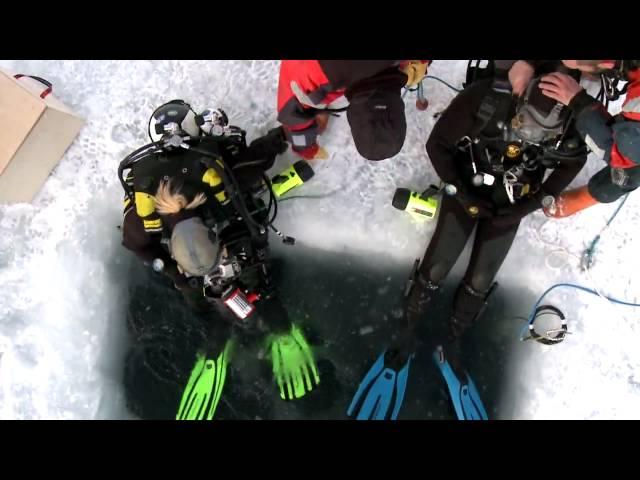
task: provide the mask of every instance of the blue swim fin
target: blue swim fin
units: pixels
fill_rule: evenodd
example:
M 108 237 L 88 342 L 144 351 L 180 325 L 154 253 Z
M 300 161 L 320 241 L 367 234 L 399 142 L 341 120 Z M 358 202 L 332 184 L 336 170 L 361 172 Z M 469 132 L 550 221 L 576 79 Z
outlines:
M 441 346 L 434 351 L 433 357 L 440 370 L 446 382 L 453 404 L 456 413 L 459 420 L 489 420 L 476 387 L 473 381 L 467 372 L 465 372 L 466 379 L 460 380 L 445 357 Z
M 385 356 L 388 351 L 384 351 L 379 357 L 362 381 L 347 411 L 347 415 L 358 420 L 396 420 L 404 397 L 412 355 L 408 358 L 405 364 L 398 370 L 386 365 Z

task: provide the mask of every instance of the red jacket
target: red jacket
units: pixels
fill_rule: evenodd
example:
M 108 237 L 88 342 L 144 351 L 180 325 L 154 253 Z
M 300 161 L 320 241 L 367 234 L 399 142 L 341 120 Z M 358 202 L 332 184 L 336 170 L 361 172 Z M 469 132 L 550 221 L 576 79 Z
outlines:
M 640 70 L 635 70 L 629 73 L 629 86 L 627 90 L 626 97 L 622 106 L 621 115 L 625 120 L 634 124 L 640 126 L 637 122 L 640 122 Z M 628 168 L 637 166 L 640 159 L 639 155 L 633 155 L 628 151 L 626 155 L 620 151 L 617 140 L 614 135 L 614 143 L 611 153 L 611 167 Z M 636 128 L 638 135 L 635 139 L 636 145 L 640 138 L 640 129 Z M 637 153 L 639 150 L 637 147 L 632 150 Z
M 316 141 L 319 132 L 315 117 L 317 112 L 345 94 L 346 89 L 360 80 L 373 76 L 389 68 L 398 68 L 404 61 L 396 60 L 281 60 L 278 90 L 278 119 L 284 126 L 288 139 L 292 144 L 292 149 L 305 158 L 310 159 L 314 157 L 319 148 Z
M 577 129 L 594 152 L 600 152 L 607 165 L 604 170 L 595 174 L 589 181 L 589 194 L 601 203 L 612 202 L 640 185 L 640 68 L 627 73 L 629 84 L 621 113 L 613 117 L 607 111 L 605 107 L 583 90 L 572 99 L 568 106 L 575 112 Z M 619 185 L 615 182 L 613 174 L 623 172 Z

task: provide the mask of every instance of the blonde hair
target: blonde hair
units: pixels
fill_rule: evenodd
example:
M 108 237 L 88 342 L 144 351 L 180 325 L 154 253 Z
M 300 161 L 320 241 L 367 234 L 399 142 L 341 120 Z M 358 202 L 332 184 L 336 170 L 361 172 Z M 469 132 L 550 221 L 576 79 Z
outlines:
M 191 202 L 188 202 L 184 195 L 180 194 L 180 188 L 176 188 L 174 192 L 171 185 L 171 180 L 167 181 L 168 182 L 161 181 L 155 196 L 156 211 L 160 214 L 166 215 L 170 214 L 174 214 L 184 209 L 190 210 L 198 207 L 206 202 L 207 198 L 205 194 L 201 192 L 197 194 Z

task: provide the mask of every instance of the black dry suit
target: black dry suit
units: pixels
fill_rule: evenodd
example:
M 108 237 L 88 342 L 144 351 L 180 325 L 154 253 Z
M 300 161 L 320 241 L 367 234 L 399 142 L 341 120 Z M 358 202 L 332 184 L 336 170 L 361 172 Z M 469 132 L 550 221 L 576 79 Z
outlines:
M 450 340 L 458 339 L 479 315 L 492 289 L 493 281 L 511 246 L 522 218 L 541 207 L 542 199 L 548 195 L 557 195 L 572 181 L 585 163 L 587 154 L 585 146 L 572 125 L 571 119 L 564 112 L 561 124 L 555 132 L 544 133 L 547 138 L 534 144 L 522 141 L 514 127 L 530 126 L 526 118 L 515 115 L 519 100 L 512 96 L 508 81 L 496 78 L 477 81 L 458 95 L 436 123 L 426 145 L 429 158 L 442 181 L 450 185 L 448 194 L 443 195 L 436 229 L 415 276 L 407 298 L 406 327 L 412 330 L 432 296 L 458 259 L 473 231 L 477 227 L 470 261 L 462 282 L 457 290 L 449 323 Z M 529 102 L 542 100 L 537 92 L 532 90 Z M 528 138 L 535 136 L 528 130 Z M 545 174 L 550 170 L 550 175 L 544 180 Z
M 234 325 L 262 335 L 262 330 L 254 328 L 260 319 L 273 332 L 291 328 L 286 310 L 275 293 L 268 262 L 268 226 L 274 215 L 270 214 L 273 201 L 266 205 L 260 198 L 270 190 L 264 172 L 272 166 L 276 156 L 288 148 L 282 130 L 278 128 L 246 145 L 244 132 L 233 127 L 225 136 L 205 136 L 186 140 L 188 148 L 177 146 L 162 149 L 150 144 L 150 154 L 129 156 L 121 166 L 121 174 L 128 172 L 122 180 L 126 187 L 123 245 L 148 263 L 160 258 L 164 264 L 163 272 L 169 276 L 188 301 L 199 313 L 177 308 L 163 289 L 139 286 L 131 300 L 129 315 L 129 326 L 133 341 L 125 362 L 124 386 L 128 405 L 132 412 L 144 419 L 164 419 L 175 418 L 177 408 L 198 354 L 218 354 L 224 350 Z M 197 215 L 209 229 L 209 239 L 219 243 L 222 254 L 215 274 L 204 277 L 187 277 L 179 271 L 167 245 L 174 227 L 180 222 Z M 200 193 L 206 194 L 206 203 L 193 209 L 183 209 L 173 214 L 159 214 L 156 208 L 156 194 L 161 181 L 171 181 L 171 189 L 182 194 L 189 203 Z M 255 304 L 257 312 L 248 317 L 248 322 L 239 319 L 223 300 L 241 290 L 245 296 L 260 295 Z M 166 146 L 164 139 L 157 146 Z
M 274 294 L 267 262 L 269 214 L 273 201 L 267 207 L 260 197 L 269 191 L 264 174 L 273 164 L 277 154 L 285 150 L 287 146 L 281 129 L 275 129 L 247 146 L 244 131 L 233 128 L 231 136 L 204 136 L 188 141 L 189 148 L 176 147 L 155 151 L 132 164 L 125 180 L 129 191 L 125 198 L 123 233 L 123 245 L 149 264 L 159 258 L 164 264 L 164 272 L 170 277 L 192 305 L 201 308 L 208 305 L 215 307 L 226 318 L 231 318 L 226 308 L 220 305 L 219 299 L 232 288 L 238 287 L 267 299 Z M 224 275 L 203 289 L 203 278 L 195 277 L 188 278 L 178 271 L 176 263 L 172 258 L 167 247 L 173 228 L 179 222 L 193 216 L 199 216 L 211 230 L 228 260 Z M 189 203 L 200 193 L 204 193 L 207 199 L 206 203 L 192 210 L 182 210 L 174 214 L 162 215 L 156 210 L 154 197 L 161 182 L 169 182 L 173 191 L 179 191 Z M 203 291 L 214 302 L 204 302 Z

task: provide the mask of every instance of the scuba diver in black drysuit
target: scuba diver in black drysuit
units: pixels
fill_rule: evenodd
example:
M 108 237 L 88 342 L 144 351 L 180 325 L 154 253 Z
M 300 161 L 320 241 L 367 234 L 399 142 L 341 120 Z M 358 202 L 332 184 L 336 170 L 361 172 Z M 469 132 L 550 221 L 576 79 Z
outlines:
M 193 315 L 183 319 L 167 318 L 165 309 L 160 307 L 150 323 L 143 314 L 130 316 L 135 342 L 126 360 L 125 389 L 128 405 L 134 413 L 143 418 L 212 419 L 221 397 L 234 344 L 231 339 L 232 329 L 240 329 L 265 339 L 272 361 L 273 373 L 283 399 L 301 398 L 318 384 L 319 377 L 310 348 L 299 327 L 292 322 L 277 293 L 269 260 L 268 231 L 269 227 L 291 245 L 293 239 L 284 236 L 272 225 L 277 213 L 277 205 L 266 171 L 273 165 L 276 156 L 288 148 L 282 128 L 274 128 L 247 146 L 244 129 L 229 125 L 224 111 L 209 109 L 198 115 L 185 101 L 175 100 L 156 108 L 148 124 L 151 143 L 135 151 L 122 161 L 118 172 L 125 192 L 123 245 L 155 270 L 168 276 L 193 309 Z M 269 196 L 268 205 L 261 199 L 265 195 Z M 234 328 L 220 327 L 226 323 Z
M 436 123 L 426 144 L 426 149 L 433 166 L 444 185 L 437 226 L 421 262 L 417 260 L 406 290 L 406 307 L 399 332 L 389 348 L 378 361 L 380 371 L 396 377 L 395 382 L 388 382 L 394 400 L 388 402 L 398 412 L 410 362 L 416 347 L 416 327 L 424 317 L 427 306 L 464 249 L 475 227 L 476 233 L 468 268 L 455 294 L 448 326 L 448 338 L 431 338 L 435 359 L 448 385 L 458 418 L 487 418 L 473 382 L 460 363 L 460 345 L 464 334 L 476 321 L 495 286 L 494 279 L 509 251 L 521 221 L 525 216 L 541 208 L 545 197 L 558 195 L 571 183 L 586 161 L 587 149 L 574 127 L 566 108 L 542 95 L 537 85 L 540 75 L 562 68 L 558 60 L 536 64 L 536 79 L 532 80 L 521 98 L 513 96 L 506 75 L 497 75 L 471 83 L 455 98 Z M 357 395 L 348 413 L 358 418 L 390 418 L 381 413 L 362 412 L 368 402 Z

